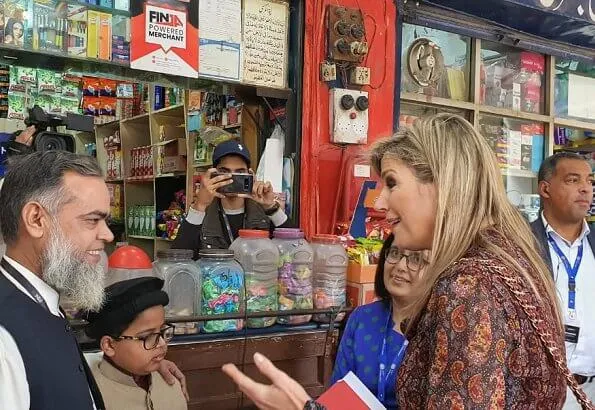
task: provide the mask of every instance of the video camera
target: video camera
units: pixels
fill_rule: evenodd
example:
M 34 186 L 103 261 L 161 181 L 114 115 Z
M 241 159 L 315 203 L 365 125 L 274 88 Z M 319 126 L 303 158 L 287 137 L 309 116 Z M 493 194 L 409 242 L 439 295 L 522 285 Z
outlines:
M 32 149 L 36 151 L 63 150 L 63 151 L 76 152 L 76 143 L 73 135 L 58 132 L 56 127 L 63 126 L 70 130 L 89 132 L 93 132 L 94 128 L 93 117 L 68 113 L 66 117 L 46 113 L 40 106 L 36 105 L 28 110 L 29 116 L 25 121 L 26 126 L 35 126 L 36 131 L 33 137 Z

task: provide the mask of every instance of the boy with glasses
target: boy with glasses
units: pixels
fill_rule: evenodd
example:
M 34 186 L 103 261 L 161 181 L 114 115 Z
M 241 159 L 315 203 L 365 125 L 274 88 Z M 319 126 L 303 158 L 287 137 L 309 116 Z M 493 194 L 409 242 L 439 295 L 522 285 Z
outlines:
M 165 307 L 169 302 L 168 296 L 162 289 L 164 281 L 153 277 L 143 277 L 116 283 L 106 288 L 106 304 L 97 312 L 88 312 L 87 319 L 89 324 L 85 331 L 88 336 L 98 340 L 103 354 L 103 359 L 92 367 L 92 372 L 103 397 L 107 410 L 114 409 L 141 410 L 186 410 L 187 406 L 180 384 L 169 386 L 156 371 L 167 353 L 167 344 L 174 336 L 174 327 L 165 323 Z

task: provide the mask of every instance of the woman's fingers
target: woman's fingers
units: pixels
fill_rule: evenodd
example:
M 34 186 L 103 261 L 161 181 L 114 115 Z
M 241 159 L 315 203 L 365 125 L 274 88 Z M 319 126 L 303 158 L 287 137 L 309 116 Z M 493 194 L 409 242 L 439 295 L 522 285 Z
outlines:
M 255 363 L 261 373 L 271 380 L 275 386 L 285 393 L 291 400 L 295 408 L 302 409 L 306 403 L 310 398 L 302 386 L 284 372 L 278 369 L 270 360 L 260 353 L 254 353 L 254 359 Z
M 223 372 L 235 382 L 238 386 L 241 391 L 245 394 L 253 401 L 258 404 L 265 402 L 263 395 L 265 386 L 256 382 L 247 376 L 243 373 L 233 364 L 225 364 L 222 368 Z

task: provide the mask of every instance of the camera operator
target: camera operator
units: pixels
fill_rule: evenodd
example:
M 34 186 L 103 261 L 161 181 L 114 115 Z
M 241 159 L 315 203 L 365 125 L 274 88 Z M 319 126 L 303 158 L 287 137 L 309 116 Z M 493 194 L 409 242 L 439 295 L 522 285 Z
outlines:
M 201 188 L 197 191 L 193 202 L 186 218 L 181 225 L 177 236 L 172 247 L 179 249 L 191 249 L 195 251 L 196 258 L 200 249 L 227 249 L 238 236 L 241 229 L 273 230 L 286 224 L 288 218 L 277 199 L 269 182 L 254 181 L 252 195 L 232 194 L 224 194 L 217 191 L 232 183 L 232 174 L 245 173 L 254 173 L 250 168 L 250 153 L 244 145 L 236 141 L 230 140 L 219 144 L 215 149 L 213 155 L 213 167 L 205 173 L 201 182 Z
M 25 129 L 19 132 L 16 132 L 10 140 L 6 142 L 0 144 L 0 151 L 6 153 L 5 160 L 9 157 L 15 155 L 19 155 L 28 154 L 34 151 L 31 147 L 36 132 L 36 128 L 33 124 Z

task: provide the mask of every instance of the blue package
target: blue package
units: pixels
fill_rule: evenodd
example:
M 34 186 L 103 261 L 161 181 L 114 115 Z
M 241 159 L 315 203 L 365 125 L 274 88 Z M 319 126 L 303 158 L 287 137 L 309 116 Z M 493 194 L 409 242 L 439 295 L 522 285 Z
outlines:
M 532 142 L 532 150 L 531 157 L 532 155 L 531 168 L 532 172 L 538 173 L 540 167 L 544 157 L 544 135 L 533 135 Z

